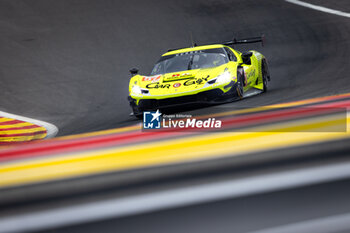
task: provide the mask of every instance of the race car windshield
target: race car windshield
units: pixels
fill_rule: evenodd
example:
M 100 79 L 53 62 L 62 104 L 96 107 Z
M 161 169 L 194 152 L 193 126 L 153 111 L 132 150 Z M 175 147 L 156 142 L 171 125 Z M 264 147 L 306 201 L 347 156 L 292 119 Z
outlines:
M 224 64 L 228 62 L 227 56 L 223 48 L 217 48 L 215 49 L 201 50 L 182 53 L 166 56 L 161 57 L 161 58 L 154 67 L 150 75 L 157 75 L 161 74 L 170 73 L 195 69 L 202 69 L 216 67 Z

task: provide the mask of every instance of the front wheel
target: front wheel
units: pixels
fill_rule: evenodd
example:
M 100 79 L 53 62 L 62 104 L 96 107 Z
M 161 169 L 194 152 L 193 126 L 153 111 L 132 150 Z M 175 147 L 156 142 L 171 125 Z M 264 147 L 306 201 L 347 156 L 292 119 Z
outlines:
M 243 85 L 244 81 L 244 73 L 243 69 L 242 69 L 237 72 L 237 89 L 236 87 L 237 94 L 240 99 L 243 99 L 244 91 Z
M 135 114 L 134 112 L 134 115 L 137 119 L 142 120 L 143 118 L 143 114 Z
M 139 119 L 143 119 L 143 112 L 141 111 L 135 106 L 136 107 L 132 107 L 133 111 L 133 115 L 137 118 Z
M 129 97 L 128 98 L 130 102 L 130 105 L 132 109 L 133 113 L 132 115 L 139 119 L 142 119 L 143 117 L 143 111 L 141 111 L 137 105 L 136 106 L 135 100 L 134 100 Z

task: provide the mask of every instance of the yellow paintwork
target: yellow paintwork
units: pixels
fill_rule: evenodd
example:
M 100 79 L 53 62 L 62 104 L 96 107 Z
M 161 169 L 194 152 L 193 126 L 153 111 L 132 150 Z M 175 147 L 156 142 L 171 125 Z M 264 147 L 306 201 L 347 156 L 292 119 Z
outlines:
M 241 64 L 244 69 L 247 78 L 245 88 L 244 86 L 244 91 L 254 88 L 262 90 L 263 88 L 261 68 L 261 60 L 265 57 L 256 51 L 250 51 L 254 53 L 251 59 L 251 65 L 246 65 L 242 63 L 241 53 L 227 46 L 218 44 L 216 45 L 210 45 L 187 48 L 171 51 L 164 54 L 161 56 L 166 56 L 175 54 L 201 50 L 227 47 L 237 56 L 237 62 L 231 61 L 218 67 L 203 69 L 189 70 L 152 76 L 136 75 L 131 78 L 129 86 L 129 93 L 130 97 L 136 100 L 136 105 L 140 99 L 163 99 L 188 95 L 193 95 L 205 91 L 216 89 L 221 89 L 224 93 L 228 92 L 231 88 L 224 88 L 228 83 L 221 84 L 215 83 L 211 85 L 206 84 L 208 80 L 215 78 L 226 70 L 230 72 L 232 81 L 236 82 L 237 78 L 237 66 Z M 134 85 L 138 86 L 149 91 L 147 94 L 136 94 L 131 91 Z
M 230 65 L 228 63 L 221 66 L 213 68 L 208 69 L 194 70 L 190 70 L 179 72 L 165 74 L 161 76 L 162 81 L 160 85 L 164 86 L 164 88 L 146 88 L 149 87 L 153 87 L 157 85 L 159 86 L 158 82 L 146 81 L 142 81 L 143 76 L 134 77 L 138 79 L 138 84 L 141 88 L 145 88 L 149 90 L 150 95 L 143 95 L 137 96 L 131 93 L 131 97 L 146 99 L 161 99 L 185 95 L 196 94 L 200 92 L 210 90 L 215 88 L 219 88 L 225 92 L 228 91 L 223 88 L 227 85 L 227 83 L 219 85 L 216 83 L 208 87 L 204 87 L 206 81 L 204 81 L 200 84 L 195 84 L 196 81 L 205 79 L 209 80 L 216 77 L 220 74 L 224 72 L 225 68 L 229 68 L 230 73 L 233 75 L 237 70 L 233 69 L 234 65 Z M 182 84 L 177 89 L 173 86 L 178 83 Z M 192 79 L 184 79 L 184 76 L 191 77 L 195 77 Z M 172 78 L 173 75 L 179 75 L 179 78 Z

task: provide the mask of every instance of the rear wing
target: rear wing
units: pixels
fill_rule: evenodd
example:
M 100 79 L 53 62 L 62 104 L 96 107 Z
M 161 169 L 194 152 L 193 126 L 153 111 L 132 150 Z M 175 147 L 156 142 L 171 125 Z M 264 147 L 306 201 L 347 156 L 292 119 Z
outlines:
M 265 36 L 263 35 L 259 37 L 246 38 L 244 39 L 238 39 L 234 38 L 233 40 L 224 42 L 222 43 L 221 44 L 229 46 L 237 44 L 243 44 L 252 43 L 256 43 L 261 42 L 262 44 L 262 46 L 264 46 L 265 40 Z M 218 44 L 220 44 L 219 42 Z
M 254 37 L 242 39 L 238 39 L 234 38 L 233 40 L 224 42 L 212 43 L 208 45 L 220 44 L 227 45 L 227 46 L 231 46 L 237 44 L 241 44 L 256 43 L 261 42 L 262 46 L 264 47 L 265 40 L 265 36 L 263 35 L 259 36 L 261 37 Z M 195 47 L 200 46 L 193 42 L 192 43 L 192 48 Z M 178 48 L 176 49 L 169 49 L 168 52 L 181 49 L 183 48 Z

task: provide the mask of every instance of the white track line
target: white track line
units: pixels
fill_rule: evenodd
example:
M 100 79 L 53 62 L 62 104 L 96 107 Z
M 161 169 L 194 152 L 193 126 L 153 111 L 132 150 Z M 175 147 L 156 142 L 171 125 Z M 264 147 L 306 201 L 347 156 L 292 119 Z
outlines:
M 249 233 L 285 233 L 308 232 L 326 233 L 335 232 L 349 232 L 350 226 L 350 214 L 346 213 L 346 214 L 337 215 L 318 218 L 290 224 L 279 226 L 272 228 L 255 231 Z
M 333 181 L 350 177 L 350 163 L 326 165 L 307 169 L 298 169 L 294 170 L 249 177 L 236 180 L 229 180 L 211 183 L 195 185 L 188 187 L 175 188 L 170 190 L 156 191 L 152 193 L 142 194 L 120 198 L 99 201 L 88 203 L 83 203 L 69 206 L 35 211 L 27 213 L 4 217 L 0 218 L 0 233 L 28 232 L 49 229 L 111 218 L 115 218 L 161 210 L 197 204 L 214 201 L 222 200 L 256 194 L 276 191 Z
M 284 0 L 287 2 L 298 5 L 312 9 L 319 11 L 336 15 L 350 18 L 350 13 L 343 12 L 341 11 L 335 10 L 321 6 L 316 5 L 312 4 L 297 0 Z
M 4 112 L 0 111 L 0 116 L 3 117 L 10 118 L 22 121 L 31 123 L 46 128 L 47 132 L 45 139 L 49 138 L 53 138 L 58 132 L 58 128 L 54 125 L 50 123 L 34 119 L 17 115 Z

